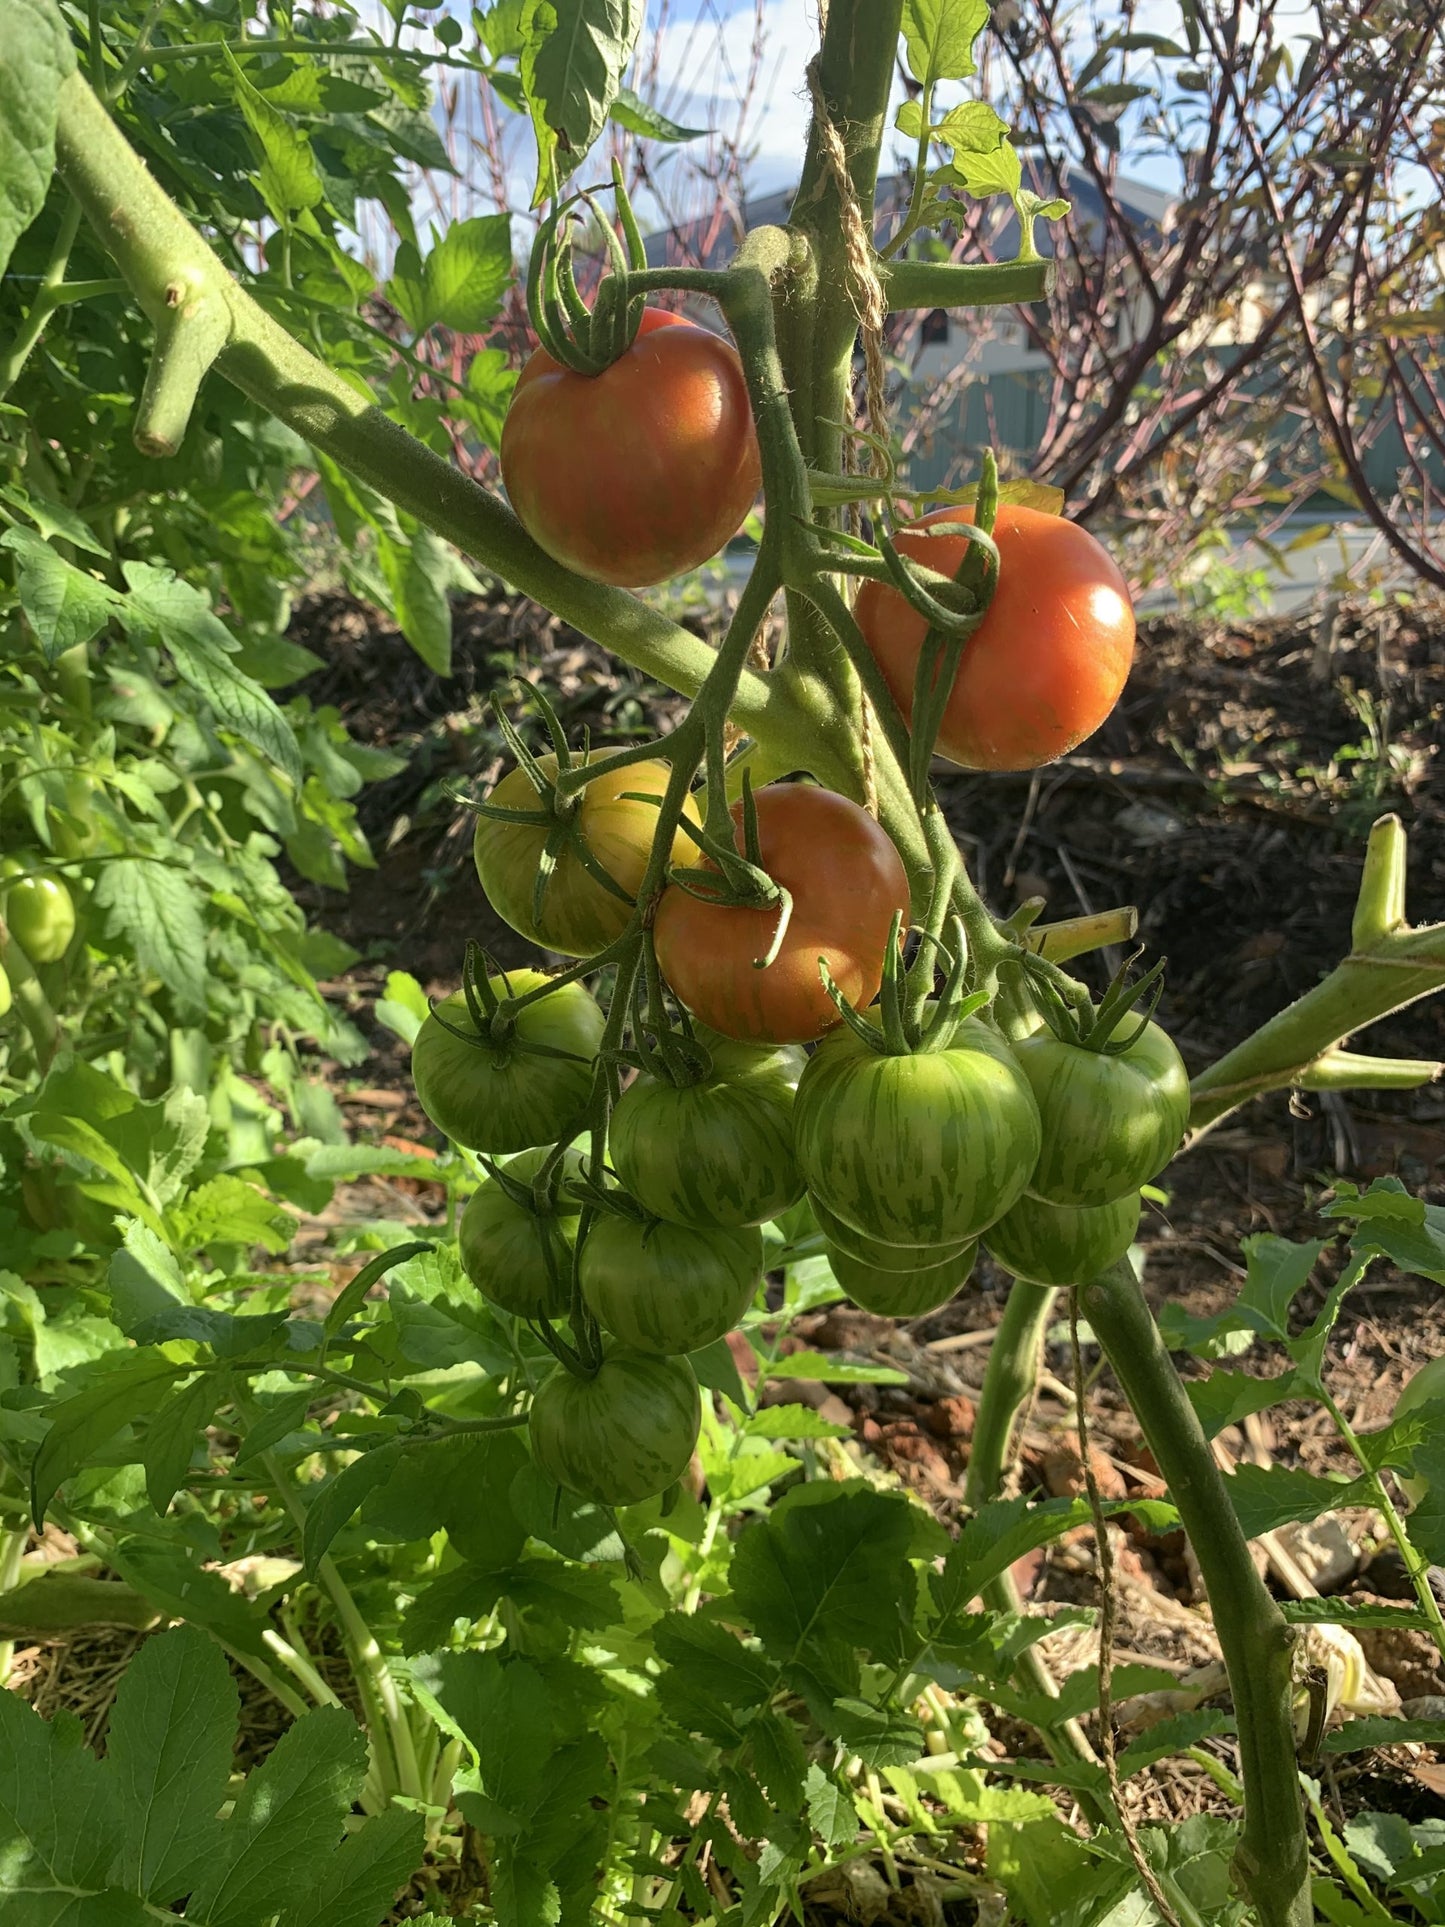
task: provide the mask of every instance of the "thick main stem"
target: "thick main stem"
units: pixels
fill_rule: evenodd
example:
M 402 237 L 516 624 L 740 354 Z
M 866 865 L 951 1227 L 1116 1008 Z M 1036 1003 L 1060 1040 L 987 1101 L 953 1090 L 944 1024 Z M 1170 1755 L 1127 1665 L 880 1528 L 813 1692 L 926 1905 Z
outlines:
M 1083 1288 L 1083 1307 L 1165 1478 L 1202 1571 L 1234 1699 L 1244 1791 L 1244 1822 L 1235 1862 L 1262 1927 L 1310 1927 L 1313 1920 L 1307 1835 L 1295 1751 L 1292 1711 L 1294 1635 L 1255 1567 L 1223 1478 L 1132 1270 L 1124 1260 Z

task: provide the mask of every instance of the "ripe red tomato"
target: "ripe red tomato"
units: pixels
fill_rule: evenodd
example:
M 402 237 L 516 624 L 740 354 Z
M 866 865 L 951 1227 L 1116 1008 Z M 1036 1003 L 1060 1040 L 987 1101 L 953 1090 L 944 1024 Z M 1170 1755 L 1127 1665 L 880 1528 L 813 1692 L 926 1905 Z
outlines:
M 765 970 L 755 966 L 773 944 L 781 908 L 754 908 L 707 902 L 671 884 L 660 899 L 653 929 L 658 964 L 675 994 L 700 1021 L 729 1038 L 778 1044 L 813 1041 L 841 1021 L 822 983 L 817 960 L 825 955 L 835 982 L 855 1006 L 866 1007 L 878 993 L 891 921 L 896 912 L 908 915 L 909 893 L 903 862 L 887 834 L 860 806 L 834 792 L 798 783 L 761 788 L 755 797 L 761 865 L 793 898 L 792 914 L 779 954 Z M 738 848 L 744 848 L 741 802 L 732 811 Z
M 996 770 L 1028 770 L 1065 754 L 1097 729 L 1118 702 L 1132 662 L 1136 627 L 1125 578 L 1105 548 L 1078 524 L 1019 505 L 1002 504 L 993 533 L 1001 561 L 997 588 L 982 625 L 965 643 L 936 744 L 940 754 L 966 767 Z M 868 581 L 859 590 L 854 614 L 905 717 L 911 716 L 914 679 L 928 623 L 892 585 Z M 955 574 L 969 545 L 966 537 L 908 532 L 897 538 L 900 552 L 948 576 Z M 972 508 L 941 510 L 920 519 L 919 530 L 938 521 L 972 521 Z
M 595 580 L 626 588 L 658 584 L 709 559 L 736 533 L 752 506 L 760 485 L 760 458 L 741 362 L 730 342 L 667 311 L 648 309 L 633 345 L 599 376 L 589 377 L 563 367 L 539 347 L 521 373 L 503 428 L 500 455 L 504 484 L 515 512 L 538 544 L 557 560 Z

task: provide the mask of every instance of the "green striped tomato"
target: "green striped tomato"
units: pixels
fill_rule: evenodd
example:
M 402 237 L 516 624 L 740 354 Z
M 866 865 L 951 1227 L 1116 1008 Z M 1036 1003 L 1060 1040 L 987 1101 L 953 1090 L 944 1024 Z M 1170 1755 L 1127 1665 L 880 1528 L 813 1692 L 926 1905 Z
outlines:
M 518 1012 L 511 1037 L 499 1044 L 476 1033 L 463 994 L 453 993 L 424 1022 L 413 1045 L 412 1074 L 418 1100 L 432 1123 L 454 1142 L 487 1154 L 504 1154 L 555 1142 L 579 1121 L 591 1091 L 594 1059 L 606 1020 L 585 986 L 575 982 L 564 985 Z M 519 996 L 549 981 L 544 973 L 519 968 L 489 980 L 498 997 Z M 456 1036 L 438 1017 L 469 1035 Z
M 529 1436 L 534 1462 L 558 1484 L 600 1505 L 631 1506 L 664 1491 L 687 1470 L 701 1423 L 701 1400 L 696 1376 L 686 1358 L 646 1356 L 619 1346 L 606 1352 L 597 1374 L 586 1379 L 559 1364 L 537 1390 L 529 1416 Z
M 488 1178 L 473 1195 L 462 1214 L 458 1232 L 461 1261 L 468 1278 L 485 1299 L 517 1317 L 560 1317 L 569 1308 L 573 1249 L 580 1210 L 561 1193 L 558 1209 L 537 1212 L 515 1201 L 495 1180 Z M 551 1153 L 540 1146 L 511 1159 L 500 1167 L 506 1176 L 529 1186 Z M 570 1149 L 563 1156 L 562 1181 L 582 1175 L 583 1159 Z
M 829 1247 L 876 1271 L 904 1274 L 957 1258 L 969 1248 L 969 1241 L 956 1241 L 936 1246 L 903 1246 L 871 1238 L 846 1224 L 814 1197 L 810 1201 L 814 1217 Z
M 976 1240 L 967 1243 L 953 1256 L 920 1269 L 904 1271 L 877 1268 L 852 1257 L 848 1252 L 825 1240 L 825 1252 L 836 1280 L 858 1307 L 878 1315 L 899 1318 L 919 1318 L 947 1304 L 966 1283 L 973 1269 L 977 1248 Z
M 1043 1148 L 1029 1190 L 1049 1203 L 1099 1207 L 1134 1192 L 1160 1172 L 1177 1152 L 1188 1123 L 1190 1100 L 1188 1074 L 1176 1048 L 1164 1031 L 1151 1021 L 1127 1051 L 1116 1054 L 1093 1051 L 1062 1040 L 1044 1028 L 1017 1042 L 1013 1048 L 1037 1099 L 1042 1124 Z
M 583 1297 L 601 1325 L 629 1347 L 648 1354 L 671 1355 L 695 1351 L 719 1339 L 735 1327 L 751 1303 L 763 1276 L 763 1242 L 757 1228 L 700 1230 L 655 1219 L 643 1222 L 620 1216 L 602 1216 L 589 1228 L 578 1265 Z
M 962 1024 L 948 1049 L 909 1056 L 880 1055 L 844 1026 L 820 1044 L 800 1082 L 795 1113 L 795 1140 L 805 1179 L 814 1197 L 847 1225 L 885 1243 L 921 1245 L 957 1242 L 974 1237 L 1004 1213 L 1023 1192 L 1039 1155 L 1039 1109 L 1005 1040 L 972 1017 Z
M 704 1041 L 713 1061 L 710 1073 L 694 1084 L 676 1087 L 661 1078 L 641 1074 L 623 1093 L 613 1112 L 609 1130 L 610 1159 L 620 1181 L 648 1211 L 682 1225 L 738 1227 L 763 1224 L 796 1203 L 804 1190 L 793 1147 L 792 1115 L 796 1085 L 807 1059 L 798 1047 L 759 1048 L 708 1035 Z
M 1026 1194 L 984 1234 L 987 1251 L 1007 1270 L 1027 1282 L 1058 1287 L 1084 1284 L 1126 1254 L 1135 1235 L 1141 1210 L 1140 1195 L 1136 1192 L 1099 1207 L 1055 1206 Z

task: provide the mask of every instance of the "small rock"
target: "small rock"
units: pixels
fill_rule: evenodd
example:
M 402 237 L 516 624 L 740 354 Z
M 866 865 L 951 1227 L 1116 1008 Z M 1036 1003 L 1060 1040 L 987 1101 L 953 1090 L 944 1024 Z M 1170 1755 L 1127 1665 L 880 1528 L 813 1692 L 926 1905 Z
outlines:
M 972 1437 L 976 1416 L 974 1401 L 962 1395 L 949 1395 L 936 1400 L 927 1408 L 927 1427 L 934 1436 L 943 1439 Z
M 1430 1694 L 1404 1700 L 1401 1709 L 1403 1717 L 1412 1720 L 1432 1720 L 1445 1721 L 1445 1695 Z
M 1315 1520 L 1307 1522 L 1292 1521 L 1280 1527 L 1277 1533 L 1278 1541 L 1322 1594 L 1334 1593 L 1354 1577 L 1359 1567 L 1359 1553 L 1338 1515 L 1326 1514 Z
M 1394 1626 L 1375 1627 L 1359 1626 L 1354 1630 L 1370 1668 L 1394 1683 L 1402 1701 L 1424 1698 L 1445 1697 L 1445 1666 L 1430 1634 L 1417 1628 Z M 1369 1593 L 1355 1592 L 1348 1596 L 1357 1603 L 1392 1603 Z
M 936 1444 L 924 1436 L 910 1422 L 890 1426 L 882 1433 L 889 1456 L 898 1464 L 916 1467 L 943 1488 L 952 1489 L 955 1483 L 948 1466 Z
M 1055 1497 L 1071 1497 L 1083 1495 L 1087 1488 L 1081 1461 L 1075 1441 L 1060 1442 L 1046 1452 L 1042 1460 L 1042 1473 L 1047 1490 Z M 1127 1488 L 1120 1472 L 1101 1452 L 1091 1448 L 1090 1461 L 1094 1477 L 1102 1496 L 1118 1500 L 1127 1496 Z

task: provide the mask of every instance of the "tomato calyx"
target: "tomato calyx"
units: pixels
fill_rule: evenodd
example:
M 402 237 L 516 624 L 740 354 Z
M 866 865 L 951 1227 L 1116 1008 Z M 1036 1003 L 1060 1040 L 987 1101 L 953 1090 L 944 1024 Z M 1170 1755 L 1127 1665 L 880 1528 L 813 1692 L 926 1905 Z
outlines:
M 591 192 L 585 189 L 566 198 L 540 226 L 530 257 L 526 294 L 529 316 L 542 347 L 557 362 L 582 375 L 597 377 L 629 350 L 641 326 L 645 297 L 628 293 L 628 274 L 647 269 L 645 249 L 618 160 L 612 159 L 612 184 L 624 238 L 602 215 Z M 572 228 L 580 218 L 579 206 L 587 207 L 607 246 L 610 271 L 602 278 L 592 309 L 588 309 L 577 286 L 573 262 Z
M 1065 1001 L 1051 975 L 1030 952 L 1019 959 L 1026 986 L 1038 1010 L 1057 1038 L 1078 1048 L 1110 1056 L 1126 1056 L 1146 1033 L 1162 998 L 1166 960 L 1161 958 L 1135 983 L 1128 982 L 1129 972 L 1144 951 L 1141 944 L 1124 962 L 1097 1006 L 1083 993 L 1075 1003 Z M 1121 1026 L 1132 1013 L 1139 1021 L 1124 1035 Z
M 516 1012 L 549 993 L 545 990 L 529 992 L 524 998 L 499 997 L 493 985 L 494 976 L 507 984 L 507 974 L 476 942 L 468 942 L 464 955 L 461 989 L 471 1023 L 471 1028 L 450 1022 L 434 999 L 431 1004 L 431 1016 L 446 1032 L 475 1048 L 503 1057 L 518 1049 L 526 1054 L 580 1063 L 592 1061 L 581 1054 L 531 1040 L 524 1040 L 517 1035 Z
M 706 867 L 671 866 L 668 879 L 688 895 L 710 905 L 756 909 L 777 906 L 779 913 L 766 953 L 752 960 L 754 969 L 767 969 L 776 961 L 786 938 L 793 914 L 793 894 L 769 875 L 763 865 L 756 806 L 750 772 L 744 769 L 741 800 L 744 849 L 740 855 L 734 840 L 718 838 L 684 819 L 678 826 L 699 848 L 708 860 Z
M 901 962 L 902 915 L 894 915 L 885 952 L 876 1021 L 858 1010 L 839 988 L 824 956 L 818 957 L 819 972 L 826 992 L 853 1034 L 876 1054 L 894 1056 L 927 1054 L 948 1049 L 961 1024 L 990 1001 L 987 992 L 967 990 L 969 955 L 965 929 L 960 918 L 952 918 L 952 948 L 927 931 L 919 932 L 919 949 L 912 963 L 905 969 Z M 922 977 L 932 986 L 935 951 L 947 974 L 937 998 L 925 999 L 921 1018 L 909 1017 L 909 990 Z

